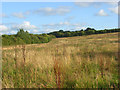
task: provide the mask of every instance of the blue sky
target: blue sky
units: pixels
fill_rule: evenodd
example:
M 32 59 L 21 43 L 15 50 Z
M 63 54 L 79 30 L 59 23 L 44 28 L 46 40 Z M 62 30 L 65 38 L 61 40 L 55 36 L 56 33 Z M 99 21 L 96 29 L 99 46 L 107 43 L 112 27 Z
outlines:
M 98 30 L 103 29 L 117 28 L 118 26 L 118 7 L 117 3 L 106 3 L 96 2 L 98 3 L 91 2 L 87 3 L 89 2 L 82 3 L 81 1 L 80 3 L 76 2 L 3 2 L 2 5 L 2 12 L 0 15 L 1 18 L 2 16 L 2 23 L 0 23 L 0 33 L 3 34 L 14 34 L 19 30 L 17 29 L 22 28 L 30 32 L 31 33 L 47 33 L 53 31 L 57 31 L 61 29 L 66 30 L 72 30 L 70 31 L 85 29 L 88 27 L 90 27 L 94 28 Z

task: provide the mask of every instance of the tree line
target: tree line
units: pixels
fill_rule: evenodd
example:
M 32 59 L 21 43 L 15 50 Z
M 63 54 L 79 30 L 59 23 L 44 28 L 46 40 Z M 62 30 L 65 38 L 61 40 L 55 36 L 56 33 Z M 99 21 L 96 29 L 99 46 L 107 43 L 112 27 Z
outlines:
M 81 36 L 85 35 L 98 34 L 109 33 L 120 32 L 120 31 L 119 27 L 118 29 L 110 29 L 100 30 L 96 30 L 93 28 L 89 28 L 89 27 L 85 30 L 82 29 L 78 31 L 65 31 L 61 30 L 48 33 L 44 34 L 32 34 L 28 32 L 23 30 L 24 29 L 20 29 L 17 33 L 18 34 L 12 35 L 2 35 L 2 45 L 5 46 L 15 45 L 24 44 L 33 44 L 46 43 L 50 41 L 54 38 L 66 37 Z
M 15 45 L 26 44 L 33 44 L 46 43 L 50 41 L 54 38 L 56 37 L 54 35 L 42 34 L 31 34 L 26 31 L 25 31 L 22 29 L 21 29 L 16 33 L 18 34 L 12 35 L 2 35 L 2 45 L 5 46 Z
M 47 34 L 49 35 L 53 35 L 57 37 L 58 38 L 63 37 L 67 37 L 80 36 L 86 35 L 97 34 L 109 33 L 120 32 L 120 31 L 119 27 L 118 29 L 110 29 L 106 30 L 108 29 L 102 30 L 96 30 L 93 28 L 87 28 L 86 30 L 82 30 L 84 29 L 77 31 L 65 31 L 61 30 L 49 33 Z

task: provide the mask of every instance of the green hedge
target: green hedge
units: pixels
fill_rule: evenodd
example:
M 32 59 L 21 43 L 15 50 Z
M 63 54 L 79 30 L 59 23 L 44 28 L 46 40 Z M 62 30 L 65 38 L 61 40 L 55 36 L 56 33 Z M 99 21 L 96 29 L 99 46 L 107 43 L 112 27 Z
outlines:
M 56 37 L 52 35 L 42 34 L 38 35 L 32 34 L 27 33 L 29 32 L 22 30 L 24 29 L 20 29 L 17 34 L 13 35 L 2 35 L 2 45 L 5 46 L 15 45 L 24 44 L 33 44 L 46 43 L 50 41 L 54 38 Z

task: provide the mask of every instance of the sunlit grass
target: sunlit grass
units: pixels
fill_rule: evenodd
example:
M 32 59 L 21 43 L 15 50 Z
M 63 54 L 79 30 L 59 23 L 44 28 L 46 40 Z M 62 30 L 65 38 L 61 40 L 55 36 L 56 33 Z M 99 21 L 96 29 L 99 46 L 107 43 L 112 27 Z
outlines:
M 63 38 L 59 38 L 55 39 L 48 43 L 35 45 L 27 45 L 24 47 L 25 51 L 24 55 L 23 53 L 23 49 L 19 48 L 17 48 L 16 55 L 17 53 L 16 63 L 15 62 L 15 51 L 14 49 L 8 50 L 4 50 L 4 47 L 3 50 L 3 59 L 2 64 L 3 62 L 2 71 L 2 84 L 3 88 L 20 88 L 24 87 L 31 88 L 109 88 L 118 87 L 118 56 L 118 33 L 113 33 L 109 34 L 103 34 L 84 36 L 73 37 Z M 17 67 L 16 69 L 15 65 L 17 62 Z M 24 56 L 25 58 L 25 63 L 24 60 Z

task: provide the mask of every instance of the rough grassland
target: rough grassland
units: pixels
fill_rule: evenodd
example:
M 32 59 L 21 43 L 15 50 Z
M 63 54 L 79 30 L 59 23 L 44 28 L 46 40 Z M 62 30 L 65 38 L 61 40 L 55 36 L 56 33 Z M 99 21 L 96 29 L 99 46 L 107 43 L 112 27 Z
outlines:
M 48 43 L 43 44 L 31 45 L 27 45 L 19 46 L 19 48 L 13 49 L 5 49 L 3 46 L 2 61 L 2 84 L 3 88 L 21 88 L 25 87 L 30 88 L 111 88 L 118 87 L 118 33 L 111 33 L 109 34 L 103 34 L 84 36 L 73 37 L 63 38 L 59 38 L 55 39 Z

